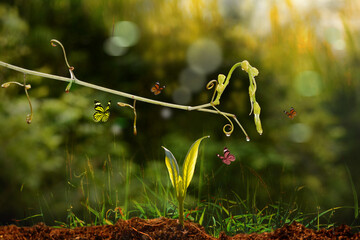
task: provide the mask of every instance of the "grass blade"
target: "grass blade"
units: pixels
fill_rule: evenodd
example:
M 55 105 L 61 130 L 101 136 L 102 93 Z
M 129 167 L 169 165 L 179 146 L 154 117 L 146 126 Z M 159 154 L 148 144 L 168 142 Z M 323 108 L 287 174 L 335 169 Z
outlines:
M 346 166 L 345 166 L 349 177 L 352 189 L 354 200 L 354 215 L 356 220 L 358 217 L 359 212 L 358 199 L 357 193 L 353 182 L 349 168 Z

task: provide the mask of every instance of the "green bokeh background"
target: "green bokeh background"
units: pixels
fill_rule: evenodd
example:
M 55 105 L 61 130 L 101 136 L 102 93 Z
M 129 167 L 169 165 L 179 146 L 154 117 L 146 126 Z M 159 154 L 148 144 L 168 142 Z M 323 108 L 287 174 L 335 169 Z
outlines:
M 43 217 L 20 222 L 25 225 L 43 221 L 51 225 L 58 221 L 65 221 L 70 208 L 80 216 L 85 211 L 82 202 L 102 203 L 104 189 L 112 189 L 114 202 L 108 207 L 123 206 L 125 199 L 142 202 L 140 177 L 151 187 L 161 183 L 169 187 L 162 146 L 167 146 L 181 163 L 191 143 L 202 136 L 211 135 L 204 143 L 192 185 L 189 190 L 189 198 L 209 199 L 213 196 L 231 197 L 233 191 L 245 198 L 247 186 L 251 186 L 250 195 L 256 193 L 256 207 L 261 208 L 272 202 L 295 200 L 305 211 L 314 212 L 340 206 L 355 206 L 350 178 L 346 171 L 346 166 L 350 169 L 351 177 L 358 194 L 360 186 L 358 149 L 360 145 L 360 125 L 359 96 L 360 92 L 359 17 L 360 6 L 355 0 L 314 3 L 310 1 L 256 1 L 204 0 L 188 1 L 172 0 L 130 1 L 60 0 L 4 1 L 0 2 L 0 60 L 21 67 L 62 76 L 69 76 L 61 50 L 50 45 L 50 39 L 58 39 L 65 46 L 69 61 L 78 79 L 91 83 L 136 95 L 168 102 L 174 102 L 174 95 L 179 89 L 188 94 L 178 100 L 192 106 L 209 102 L 213 93 L 205 89 L 206 82 L 217 78 L 218 73 L 227 74 L 232 65 L 246 59 L 261 72 L 257 78 L 257 99 L 262 108 L 261 116 L 264 132 L 262 136 L 258 135 L 250 111 L 248 92 L 248 78 L 245 72 L 236 70 L 222 98 L 219 109 L 236 114 L 251 139 L 248 143 L 238 126 L 231 137 L 225 137 L 221 128 L 228 122 L 220 116 L 206 113 L 170 110 L 170 116 L 163 117 L 164 107 L 137 102 L 137 137 L 132 132 L 133 114 L 130 109 L 116 106 L 117 101 L 133 104 L 129 99 L 74 85 L 69 94 L 64 92 L 67 83 L 27 75 L 27 81 L 32 87 L 29 91 L 34 113 L 32 124 L 27 125 L 25 119 L 30 109 L 23 88 L 13 85 L 0 91 L 0 224 L 8 224 L 43 212 Z M 105 125 L 92 122 L 94 98 L 104 103 L 112 99 L 111 119 Z M 194 66 L 194 62 L 203 67 L 201 91 L 192 88 L 191 78 L 185 83 L 180 81 L 182 71 Z M 111 37 L 123 33 L 135 42 L 126 47 L 112 46 L 110 53 L 107 47 Z M 23 75 L 0 66 L 0 83 L 11 81 L 23 82 Z M 216 156 L 226 145 L 238 160 L 226 167 Z M 335 213 L 334 221 L 351 224 L 354 219 L 354 211 L 350 209 Z M 158 97 L 152 94 L 149 89 L 157 81 L 167 87 Z M 117 30 L 115 25 L 123 21 L 130 22 L 138 31 L 138 36 L 124 27 Z M 293 106 L 298 113 L 294 120 L 287 118 L 283 111 L 288 110 Z M 202 53 L 192 58 L 195 49 Z M 203 166 L 201 175 L 197 170 L 200 164 Z

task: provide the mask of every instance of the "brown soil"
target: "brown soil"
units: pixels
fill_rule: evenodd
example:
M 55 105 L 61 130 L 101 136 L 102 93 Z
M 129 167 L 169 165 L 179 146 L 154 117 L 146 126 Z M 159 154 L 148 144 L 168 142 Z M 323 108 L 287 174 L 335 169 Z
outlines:
M 195 223 L 187 221 L 184 225 L 183 230 L 179 225 L 177 220 L 162 218 L 147 220 L 137 218 L 133 218 L 129 220 L 121 220 L 114 225 L 85 227 L 80 227 L 72 229 L 49 227 L 41 223 L 31 227 L 18 227 L 14 225 L 6 226 L 0 226 L 0 239 L 10 240 L 15 239 L 19 240 L 26 239 L 67 239 L 86 240 L 91 239 L 95 240 L 106 239 L 117 239 L 122 240 L 133 239 L 148 240 L 152 239 L 155 240 L 167 239 L 165 240 L 177 239 L 181 240 L 186 239 L 216 239 L 205 232 L 204 228 Z M 345 225 L 333 229 L 327 230 L 323 229 L 318 231 L 311 230 L 298 223 L 292 223 L 291 225 L 285 226 L 270 233 L 252 234 L 239 234 L 231 237 L 221 233 L 219 239 L 225 240 L 256 239 L 360 239 L 360 233 L 351 234 L 351 228 Z

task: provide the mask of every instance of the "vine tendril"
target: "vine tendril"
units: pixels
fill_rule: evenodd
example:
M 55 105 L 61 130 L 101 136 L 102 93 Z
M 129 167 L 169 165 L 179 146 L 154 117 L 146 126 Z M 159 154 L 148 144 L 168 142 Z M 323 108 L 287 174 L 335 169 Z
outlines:
M 135 99 L 132 107 L 131 105 L 126 103 L 118 102 L 116 103 L 121 107 L 128 107 L 132 109 L 133 109 L 134 117 L 133 129 L 135 137 L 137 134 L 137 130 L 136 123 L 137 117 L 135 103 L 136 105 L 136 101 Z
M 16 84 L 20 86 L 24 87 L 24 85 L 18 82 L 12 81 L 11 82 L 7 82 L 2 84 L 1 87 L 3 88 L 7 88 L 12 84 Z
M 73 82 L 75 82 L 76 78 L 73 72 L 74 68 L 74 67 L 69 65 L 67 58 L 65 49 L 61 42 L 55 39 L 52 39 L 50 42 L 53 47 L 56 47 L 58 44 L 62 49 L 65 61 L 66 64 L 68 68 L 70 73 L 70 79 L 71 77 L 72 81 L 70 81 L 65 90 L 65 92 L 69 92 Z
M 233 123 L 228 116 L 227 116 L 220 111 L 213 105 L 211 106 L 220 114 L 226 118 L 229 122 L 230 123 L 225 124 L 223 128 L 223 131 L 227 137 L 231 136 L 232 132 L 234 131 L 234 127 Z M 229 128 L 229 131 L 226 130 L 226 128 Z
M 242 126 L 234 114 L 233 118 L 235 121 L 239 126 L 243 132 L 246 137 L 246 141 L 250 141 L 250 139 L 244 128 Z
M 24 89 L 29 103 L 30 109 L 30 115 L 29 113 L 26 117 L 26 121 L 29 125 L 31 123 L 33 114 L 32 106 L 31 101 L 29 95 L 27 91 L 27 89 L 30 89 L 31 87 L 31 85 L 26 85 L 26 75 L 24 72 Z
M 135 137 L 137 134 L 136 122 L 137 118 L 136 109 L 135 107 L 136 101 L 135 99 L 133 105 L 134 118 L 133 129 Z
M 212 97 L 211 102 L 212 103 L 215 97 L 217 85 L 218 85 L 218 81 L 214 79 L 215 80 L 212 80 L 209 82 L 208 83 L 206 86 L 206 89 L 209 90 L 213 88 L 214 87 L 215 87 L 214 92 Z
M 71 67 L 68 62 L 65 49 L 61 43 L 61 42 L 55 39 L 51 39 L 53 40 L 50 40 L 51 45 L 54 47 L 56 47 L 58 45 L 61 47 L 64 55 L 65 62 L 68 68 L 72 70 L 75 68 L 73 67 Z
M 30 109 L 30 114 L 27 114 L 26 118 L 26 122 L 29 124 L 31 123 L 33 114 L 32 106 L 30 98 L 28 93 L 27 90 L 31 88 L 31 86 L 30 84 L 26 84 L 26 73 L 23 73 L 24 77 L 23 81 L 25 82 L 23 84 L 15 81 L 12 81 L 4 83 L 0 86 L 3 88 L 8 88 L 11 84 L 15 84 L 20 86 L 23 87 L 24 87 L 24 89 L 27 99 L 29 103 Z

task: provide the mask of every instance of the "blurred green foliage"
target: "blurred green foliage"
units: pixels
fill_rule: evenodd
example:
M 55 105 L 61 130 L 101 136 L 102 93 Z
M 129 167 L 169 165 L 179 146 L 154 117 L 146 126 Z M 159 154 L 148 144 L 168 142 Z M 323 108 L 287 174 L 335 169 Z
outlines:
M 243 72 L 235 71 L 218 109 L 235 113 L 253 141 L 246 142 L 238 127 L 229 139 L 222 134 L 222 127 L 227 121 L 220 116 L 204 113 L 170 110 L 166 119 L 162 107 L 137 102 L 137 136 L 133 135 L 132 126 L 133 114 L 131 110 L 112 106 L 110 120 L 105 125 L 92 122 L 93 100 L 132 102 L 115 96 L 75 86 L 66 95 L 64 83 L 32 76 L 27 78 L 32 87 L 29 91 L 34 110 L 33 121 L 29 126 L 24 119 L 30 110 L 23 89 L 14 85 L 6 89 L 0 89 L 0 165 L 1 223 L 6 224 L 43 212 L 45 217 L 33 221 L 45 221 L 51 225 L 56 221 L 66 221 L 67 211 L 89 214 L 81 203 L 92 204 L 112 200 L 113 205 L 121 206 L 134 200 L 140 202 L 145 199 L 139 193 L 143 188 L 137 177 L 154 187 L 160 181 L 167 183 L 162 144 L 172 150 L 176 156 L 183 159 L 189 145 L 200 136 L 211 135 L 211 139 L 202 147 L 203 153 L 195 171 L 194 183 L 189 189 L 189 198 L 207 199 L 212 196 L 225 195 L 231 198 L 231 190 L 244 198 L 256 191 L 256 205 L 261 207 L 273 201 L 295 198 L 307 211 L 325 210 L 332 207 L 354 205 L 351 184 L 344 166 L 349 167 L 355 187 L 359 193 L 360 185 L 358 147 L 360 143 L 360 116 L 359 105 L 360 81 L 359 28 L 356 24 L 360 7 L 356 0 L 330 5 L 305 4 L 299 7 L 290 0 L 280 4 L 248 1 L 182 1 L 178 0 L 126 1 L 74 1 L 66 0 L 46 1 L 4 0 L 0 5 L 0 60 L 29 69 L 65 76 L 69 75 L 60 49 L 51 47 L 50 40 L 54 38 L 60 40 L 66 48 L 70 65 L 75 67 L 76 78 L 92 83 L 141 96 L 173 102 L 173 94 L 182 86 L 178 76 L 189 67 L 188 51 L 198 39 L 208 39 L 220 49 L 215 51 L 216 61 L 210 57 L 196 59 L 205 70 L 199 74 L 209 81 L 221 73 L 226 74 L 233 64 L 246 59 L 261 72 L 257 78 L 257 100 L 262 108 L 261 115 L 264 133 L 259 137 L 253 122 L 248 101 L 248 76 Z M 117 45 L 105 45 L 113 35 L 114 25 L 121 20 L 134 23 L 139 31 L 138 42 L 129 47 Z M 207 92 L 204 86 L 202 91 L 183 90 L 190 96 L 189 106 L 210 102 L 212 92 Z M 17 81 L 22 82 L 22 74 L 0 67 L 0 82 Z M 216 156 L 226 145 L 238 160 L 226 167 Z M 153 96 L 149 90 L 157 80 L 167 87 L 159 96 Z M 347 223 L 354 218 L 353 211 L 336 216 L 337 221 Z M 298 113 L 294 120 L 289 120 L 283 112 L 293 106 Z M 111 159 L 111 172 L 104 167 Z M 111 182 L 106 172 L 110 172 Z

